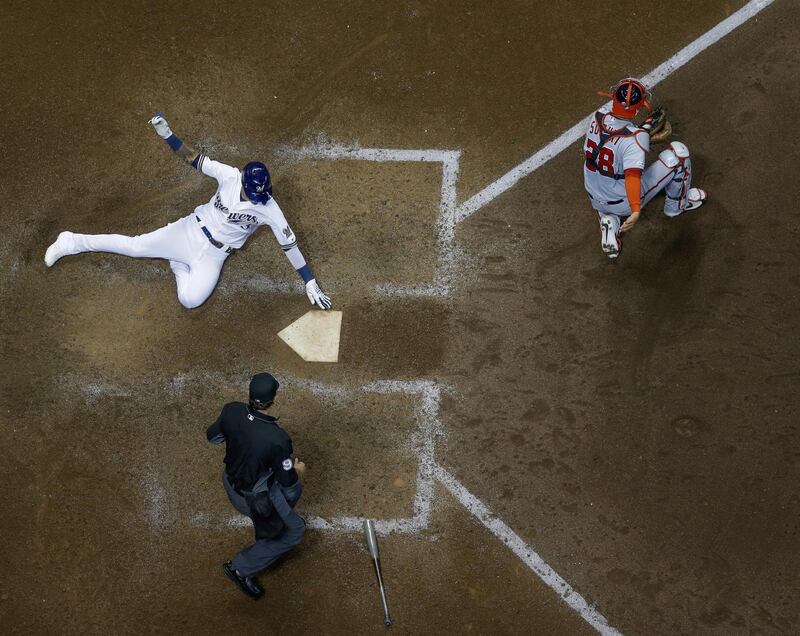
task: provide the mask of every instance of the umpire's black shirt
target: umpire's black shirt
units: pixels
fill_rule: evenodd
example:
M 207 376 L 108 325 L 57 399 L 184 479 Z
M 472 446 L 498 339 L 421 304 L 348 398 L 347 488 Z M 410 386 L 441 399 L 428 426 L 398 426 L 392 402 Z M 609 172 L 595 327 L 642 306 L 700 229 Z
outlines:
M 291 457 L 293 449 L 290 437 L 277 423 L 277 418 L 258 412 L 239 402 L 233 402 L 225 405 L 215 423 L 208 428 L 207 433 L 208 442 L 217 443 L 226 442 L 225 462 L 227 475 L 233 487 L 239 491 L 251 491 L 258 481 L 271 472 L 280 484 L 286 486 L 293 485 L 298 479 Z

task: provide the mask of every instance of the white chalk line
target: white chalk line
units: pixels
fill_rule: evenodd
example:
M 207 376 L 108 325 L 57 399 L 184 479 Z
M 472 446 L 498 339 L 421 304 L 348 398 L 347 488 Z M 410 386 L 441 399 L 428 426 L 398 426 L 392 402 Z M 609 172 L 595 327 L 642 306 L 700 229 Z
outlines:
M 417 402 L 414 408 L 416 427 L 411 436 L 410 445 L 417 459 L 416 484 L 412 517 L 376 520 L 376 532 L 384 535 L 392 533 L 413 534 L 425 529 L 429 522 L 433 496 L 433 483 L 432 468 L 435 458 L 435 447 L 437 439 L 445 434 L 439 416 L 439 406 L 442 387 L 432 381 L 420 380 L 383 380 L 375 381 L 358 388 L 325 384 L 320 382 L 277 375 L 281 385 L 311 392 L 321 398 L 336 401 L 354 399 L 363 393 L 398 394 L 416 398 Z M 306 520 L 310 528 L 333 532 L 361 532 L 365 517 L 353 516 L 341 516 L 328 519 L 317 516 L 309 516 Z M 194 525 L 238 526 L 252 525 L 250 519 L 239 514 L 219 519 L 208 513 L 200 512 L 189 518 Z M 186 373 L 168 383 L 169 386 L 184 386 L 186 382 Z M 153 498 L 152 504 L 162 515 L 164 510 L 164 500 Z M 153 492 L 151 487 L 144 492 Z
M 431 470 L 435 457 L 436 439 L 445 436 L 439 413 L 439 403 L 443 388 L 434 382 L 426 380 L 377 380 L 358 388 L 327 384 L 321 382 L 276 374 L 282 386 L 307 391 L 321 399 L 341 402 L 354 399 L 365 393 L 408 395 L 417 399 L 414 411 L 417 428 L 411 433 L 410 448 L 418 459 L 415 496 L 413 503 L 414 517 L 376 520 L 376 531 L 382 534 L 397 533 L 416 533 L 427 527 L 433 498 L 433 481 Z M 200 381 L 207 385 L 219 384 L 237 388 L 246 385 L 247 378 L 232 377 L 219 373 L 202 371 L 190 373 L 180 373 L 165 382 L 163 388 L 174 397 L 180 395 L 191 380 Z M 139 385 L 137 394 L 123 386 L 81 379 L 71 374 L 60 379 L 63 384 L 76 385 L 82 390 L 88 402 L 92 403 L 103 396 L 114 397 L 151 394 Z M 149 474 L 143 478 L 142 486 L 150 501 L 148 518 L 153 526 L 160 529 L 164 524 L 163 519 L 167 515 L 163 490 L 154 487 L 158 482 L 157 475 Z M 311 515 L 307 520 L 310 527 L 324 531 L 360 532 L 365 517 L 342 516 L 328 519 Z M 220 520 L 205 512 L 198 512 L 189 519 L 195 525 L 241 526 L 252 524 L 249 519 L 240 515 L 231 516 Z
M 360 387 L 351 387 L 275 374 L 282 386 L 312 393 L 322 400 L 341 402 L 356 399 L 364 393 L 405 395 L 415 399 L 414 412 L 416 427 L 410 436 L 409 449 L 417 459 L 416 480 L 412 517 L 375 520 L 376 532 L 384 535 L 392 533 L 411 534 L 420 532 L 428 526 L 434 494 L 432 469 L 437 441 L 445 436 L 440 416 L 440 399 L 445 387 L 428 380 L 376 380 Z M 178 399 L 191 382 L 200 382 L 207 386 L 221 385 L 226 387 L 239 388 L 246 385 L 248 378 L 228 375 L 216 372 L 200 371 L 178 374 L 164 382 L 137 385 L 135 389 L 71 373 L 60 375 L 58 382 L 64 392 L 80 391 L 87 403 L 92 404 L 103 398 L 127 398 L 136 400 L 160 390 Z M 165 492 L 156 468 L 151 464 L 144 473 L 139 475 L 141 490 L 148 501 L 147 520 L 153 529 L 159 531 L 178 520 L 167 507 Z M 343 516 L 328 519 L 311 515 L 307 520 L 309 527 L 319 530 L 337 532 L 361 532 L 365 517 Z M 251 525 L 251 520 L 239 514 L 220 518 L 206 512 L 196 512 L 188 519 L 193 525 L 226 527 Z
M 561 153 L 584 135 L 593 113 L 591 113 L 554 140 L 457 207 L 455 215 L 456 224 L 466 219 L 497 197 L 513 187 L 521 180 Z M 775 1 L 773 0 L 753 0 L 711 29 L 663 63 L 642 77 L 647 86 L 654 86 L 683 66 L 712 45 L 752 18 Z
M 288 147 L 284 147 L 278 150 L 278 154 L 289 156 L 296 160 L 310 159 L 315 160 L 349 160 L 383 162 L 424 162 L 445 163 L 458 158 L 461 152 L 457 150 L 427 149 L 364 148 L 357 144 L 345 145 L 332 142 L 322 141 L 295 149 Z
M 502 542 L 569 606 L 578 613 L 590 625 L 605 636 L 619 636 L 620 632 L 609 625 L 605 617 L 594 608 L 542 559 L 540 555 L 482 502 L 471 493 L 445 469 L 437 463 L 433 470 L 435 478 L 476 518 L 496 537 Z

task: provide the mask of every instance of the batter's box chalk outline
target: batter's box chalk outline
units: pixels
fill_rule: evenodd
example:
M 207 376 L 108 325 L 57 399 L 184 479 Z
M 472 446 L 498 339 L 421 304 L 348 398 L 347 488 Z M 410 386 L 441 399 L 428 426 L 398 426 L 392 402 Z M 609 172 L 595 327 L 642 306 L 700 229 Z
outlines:
M 429 380 L 377 380 L 359 387 L 330 384 L 275 374 L 285 391 L 295 389 L 335 402 L 351 401 L 365 394 L 402 395 L 412 398 L 415 424 L 408 443 L 418 459 L 412 517 L 379 520 L 375 522 L 376 532 L 383 535 L 391 533 L 417 533 L 428 527 L 432 506 L 436 443 L 446 435 L 440 417 L 440 404 L 442 393 L 448 388 Z M 247 385 L 250 376 L 237 376 L 205 371 L 178 374 L 164 382 L 152 381 L 132 386 L 105 381 L 84 374 L 70 373 L 62 374 L 58 380 L 59 387 L 66 394 L 80 393 L 87 404 L 94 407 L 100 400 L 124 398 L 136 402 L 162 395 L 164 403 L 182 401 L 184 392 L 190 392 L 192 384 L 238 390 Z M 143 494 L 147 501 L 147 521 L 154 530 L 160 530 L 181 521 L 167 505 L 162 480 L 157 467 L 151 463 L 135 471 L 140 480 Z M 327 519 L 322 517 L 311 516 L 306 518 L 309 527 L 319 530 L 337 532 L 361 532 L 365 517 L 340 516 Z M 250 519 L 240 515 L 224 516 L 203 512 L 195 512 L 188 520 L 194 525 L 226 527 L 251 525 Z
M 385 380 L 375 381 L 358 388 L 323 384 L 318 382 L 277 376 L 285 387 L 306 391 L 319 397 L 340 401 L 351 400 L 361 394 L 395 394 L 408 396 L 416 399 L 413 409 L 416 426 L 411 434 L 410 442 L 418 459 L 412 517 L 375 520 L 376 532 L 383 535 L 394 533 L 417 533 L 428 528 L 433 496 L 435 450 L 436 442 L 444 436 L 443 427 L 439 416 L 442 387 L 432 381 L 420 380 Z M 361 532 L 366 517 L 340 516 L 329 518 L 306 516 L 308 528 L 331 532 Z M 247 526 L 252 525 L 250 518 L 239 515 L 216 519 L 207 513 L 198 513 L 191 520 L 194 525 Z
M 456 186 L 458 178 L 461 151 L 453 150 L 421 149 L 417 150 L 380 148 L 362 148 L 356 145 L 348 146 L 322 141 L 302 148 L 281 147 L 277 153 L 298 162 L 305 160 L 341 160 L 403 163 L 408 162 L 440 163 L 442 168 L 442 179 L 437 216 L 437 254 L 432 282 L 409 285 L 402 285 L 386 282 L 376 284 L 372 290 L 377 296 L 440 297 L 449 295 L 458 257 L 458 251 L 455 245 Z M 302 283 L 276 280 L 259 276 L 227 280 L 220 288 L 223 292 L 243 290 L 277 293 L 286 293 L 303 291 Z M 325 289 L 334 292 L 335 282 L 327 281 Z

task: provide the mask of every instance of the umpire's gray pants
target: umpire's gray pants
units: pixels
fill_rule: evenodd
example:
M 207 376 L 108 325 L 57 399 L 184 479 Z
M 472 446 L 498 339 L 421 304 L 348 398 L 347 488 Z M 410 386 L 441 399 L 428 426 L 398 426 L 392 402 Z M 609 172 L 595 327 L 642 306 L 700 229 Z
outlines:
M 301 543 L 305 530 L 305 522 L 293 509 L 302 494 L 302 484 L 299 480 L 291 487 L 283 487 L 275 481 L 270 490 L 270 498 L 274 509 L 284 522 L 285 530 L 277 538 L 260 540 L 239 552 L 232 561 L 232 566 L 242 576 L 253 576 L 273 563 L 279 558 Z M 251 511 L 245 498 L 234 490 L 226 475 L 223 471 L 223 483 L 230 502 L 241 514 L 250 517 Z

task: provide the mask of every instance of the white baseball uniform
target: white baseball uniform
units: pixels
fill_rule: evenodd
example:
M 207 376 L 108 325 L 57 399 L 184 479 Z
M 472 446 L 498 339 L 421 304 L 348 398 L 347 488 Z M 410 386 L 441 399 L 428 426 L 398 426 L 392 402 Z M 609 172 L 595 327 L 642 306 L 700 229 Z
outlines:
M 217 180 L 218 188 L 209 201 L 197 207 L 190 215 L 152 232 L 134 237 L 112 234 L 97 235 L 79 234 L 68 235 L 65 255 L 86 252 L 107 252 L 139 258 L 160 258 L 169 260 L 176 279 L 178 299 L 187 309 L 199 306 L 211 295 L 218 281 L 223 264 L 232 251 L 241 247 L 260 225 L 268 225 L 294 268 L 298 270 L 307 264 L 297 245 L 296 238 L 276 201 L 272 198 L 264 205 L 241 199 L 242 175 L 238 169 L 200 155 L 198 169 Z
M 671 217 L 679 215 L 687 206 L 691 181 L 691 163 L 686 145 L 675 141 L 659 155 L 657 160 L 645 169 L 645 155 L 650 149 L 649 133 L 627 120 L 617 118 L 604 108 L 596 112 L 590 123 L 584 142 L 586 158 L 584 165 L 584 184 L 593 208 L 597 211 L 601 224 L 605 218 L 611 219 L 616 233 L 620 226 L 620 217 L 628 217 L 632 211 L 627 197 L 624 170 L 633 169 L 643 170 L 641 180 L 641 202 L 642 208 L 661 191 L 665 190 L 664 214 Z

